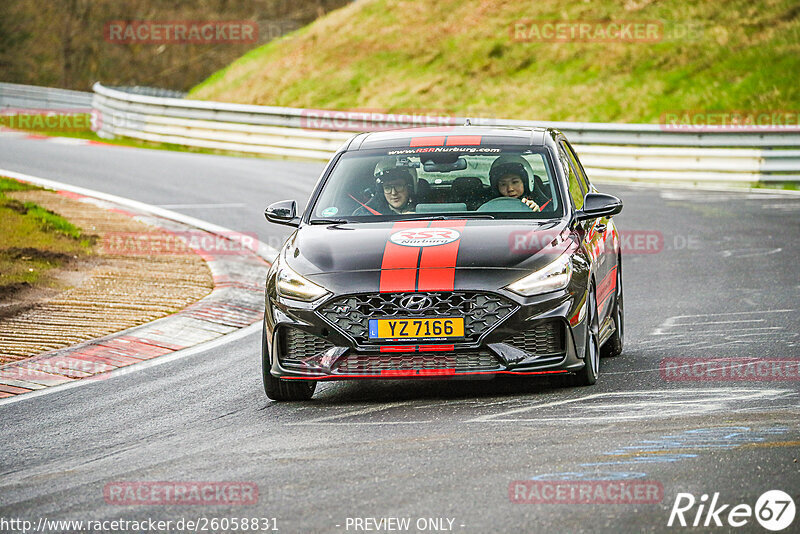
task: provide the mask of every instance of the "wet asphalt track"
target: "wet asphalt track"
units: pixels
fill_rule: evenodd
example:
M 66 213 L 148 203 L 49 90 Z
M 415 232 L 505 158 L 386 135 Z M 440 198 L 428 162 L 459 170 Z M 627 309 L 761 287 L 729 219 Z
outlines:
M 720 503 L 753 505 L 764 490 L 783 489 L 800 505 L 800 431 L 798 381 L 666 381 L 657 371 L 664 357 L 800 359 L 800 197 L 773 195 L 599 186 L 625 200 L 625 210 L 616 220 L 623 231 L 661 232 L 663 246 L 625 255 L 626 349 L 621 357 L 601 361 L 601 379 L 594 388 L 564 388 L 540 379 L 455 382 L 352 382 L 321 385 L 312 403 L 269 403 L 260 387 L 259 332 L 187 358 L 0 407 L 0 518 L 108 520 L 275 517 L 280 532 L 347 532 L 347 518 L 409 517 L 413 528 L 417 518 L 450 518 L 453 532 L 620 532 L 692 530 L 666 526 L 677 492 L 719 494 Z M 263 207 L 286 197 L 304 202 L 323 165 L 315 164 L 58 143 L 0 137 L 0 167 L 156 204 L 237 230 L 254 233 L 275 247 L 288 233 L 263 221 Z M 258 504 L 247 506 L 119 506 L 105 502 L 102 488 L 111 481 L 254 481 L 259 487 Z M 510 482 L 533 479 L 619 479 L 627 476 L 660 483 L 665 491 L 659 504 L 515 504 L 508 499 Z M 741 532 L 766 532 L 752 517 Z M 800 531 L 800 517 L 786 531 Z

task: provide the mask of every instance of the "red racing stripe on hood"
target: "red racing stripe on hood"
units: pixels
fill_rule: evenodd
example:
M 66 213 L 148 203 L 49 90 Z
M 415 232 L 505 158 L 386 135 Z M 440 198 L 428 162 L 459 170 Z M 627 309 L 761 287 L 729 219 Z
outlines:
M 380 293 L 397 292 L 414 292 L 416 287 L 417 270 L 421 248 L 398 245 L 387 239 L 382 260 L 379 287 Z M 392 234 L 401 230 L 425 228 L 430 224 L 426 221 L 401 221 L 394 224 L 391 230 Z
M 454 241 L 443 245 L 424 247 L 422 251 L 419 272 L 419 278 L 417 286 L 418 291 L 452 291 L 454 288 L 455 268 L 461 237 Z M 430 224 L 430 228 L 448 228 L 461 231 L 465 226 L 467 220 L 446 220 L 442 221 L 434 221 Z

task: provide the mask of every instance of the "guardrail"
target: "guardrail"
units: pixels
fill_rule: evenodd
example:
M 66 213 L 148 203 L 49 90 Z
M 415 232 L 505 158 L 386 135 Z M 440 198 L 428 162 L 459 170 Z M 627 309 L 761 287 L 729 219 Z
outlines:
M 466 117 L 414 117 L 373 113 L 345 112 L 247 105 L 147 96 L 105 87 L 98 83 L 94 87 L 94 107 L 103 113 L 101 136 L 121 136 L 188 146 L 281 156 L 326 159 L 355 132 L 433 124 L 442 125 L 462 125 Z M 677 181 L 684 182 L 776 182 L 800 180 L 800 130 L 796 128 L 772 128 L 752 132 L 738 131 L 700 132 L 674 131 L 655 124 L 617 124 L 549 122 L 478 118 L 471 120 L 472 124 L 510 126 L 549 126 L 562 130 L 575 145 L 590 176 L 607 180 Z
M 287 157 L 327 160 L 354 132 L 407 127 L 423 125 L 462 125 L 467 119 L 463 117 L 433 117 L 245 105 L 184 99 L 183 93 L 147 88 L 110 88 L 96 83 L 92 93 L 0 83 L 0 107 L 53 109 L 91 107 L 101 113 L 99 136 L 107 138 L 123 137 L 195 147 Z M 686 131 L 655 124 L 616 124 L 532 121 L 486 118 L 471 118 L 472 125 L 543 126 L 558 128 L 566 134 L 575 146 L 590 177 L 606 180 L 718 183 L 742 183 L 800 181 L 800 128 L 772 127 L 757 131 Z
M 6 83 L 0 83 L 0 110 L 9 108 L 24 109 L 89 109 L 92 104 L 93 93 L 45 87 Z

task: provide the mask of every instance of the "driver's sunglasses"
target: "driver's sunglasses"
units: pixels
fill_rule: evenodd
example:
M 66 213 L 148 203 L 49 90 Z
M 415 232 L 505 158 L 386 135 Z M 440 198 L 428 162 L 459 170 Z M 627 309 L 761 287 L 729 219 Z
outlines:
M 388 194 L 394 191 L 398 193 L 402 193 L 408 190 L 407 184 L 394 184 L 396 185 L 383 184 L 382 186 L 384 193 Z

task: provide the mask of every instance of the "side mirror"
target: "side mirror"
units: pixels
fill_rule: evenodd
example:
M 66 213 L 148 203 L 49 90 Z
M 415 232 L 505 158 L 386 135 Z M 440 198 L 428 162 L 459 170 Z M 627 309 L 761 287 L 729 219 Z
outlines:
M 293 200 L 284 200 L 272 204 L 267 207 L 265 211 L 265 216 L 268 221 L 273 223 L 297 227 L 299 226 L 300 221 L 296 214 L 296 202 Z
M 622 201 L 615 196 L 601 193 L 590 192 L 585 195 L 583 207 L 577 211 L 576 216 L 577 221 L 581 221 L 605 217 L 610 217 L 621 212 L 623 207 Z

